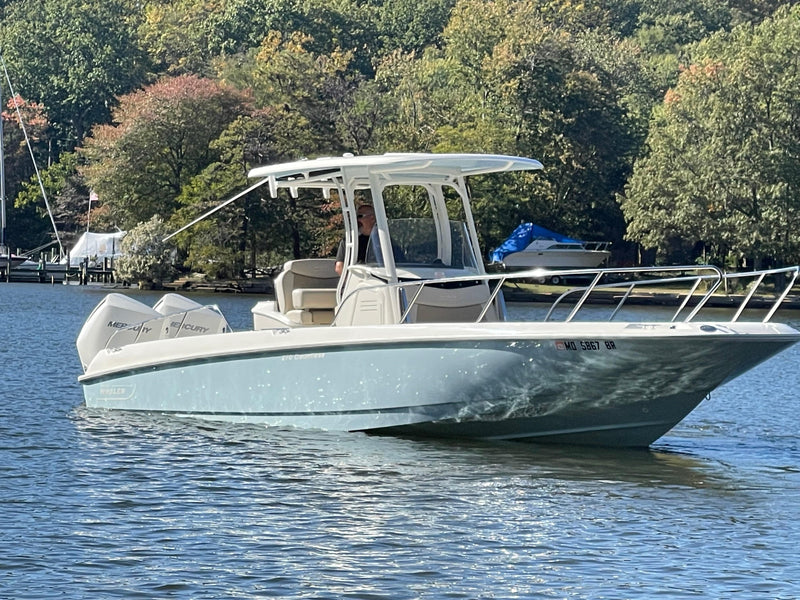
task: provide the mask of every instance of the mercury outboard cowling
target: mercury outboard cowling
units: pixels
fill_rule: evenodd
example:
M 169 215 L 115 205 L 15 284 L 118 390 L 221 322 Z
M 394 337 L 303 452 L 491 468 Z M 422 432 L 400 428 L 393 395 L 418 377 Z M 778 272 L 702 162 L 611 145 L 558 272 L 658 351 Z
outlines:
M 119 293 L 111 293 L 106 296 L 91 313 L 84 324 L 78 336 L 76 344 L 84 371 L 96 354 L 107 346 L 110 339 L 114 336 L 115 340 L 114 346 L 121 346 L 136 340 L 140 337 L 147 339 L 158 339 L 159 331 L 154 327 L 144 325 L 144 323 L 162 316 L 159 312 L 141 302 Z
M 205 306 L 178 294 L 170 293 L 163 296 L 152 308 L 123 294 L 111 293 L 104 298 L 88 317 L 77 339 L 78 355 L 85 370 L 98 352 L 108 347 L 120 347 L 130 344 L 169 338 L 184 337 L 231 332 L 230 328 L 225 318 L 216 306 Z

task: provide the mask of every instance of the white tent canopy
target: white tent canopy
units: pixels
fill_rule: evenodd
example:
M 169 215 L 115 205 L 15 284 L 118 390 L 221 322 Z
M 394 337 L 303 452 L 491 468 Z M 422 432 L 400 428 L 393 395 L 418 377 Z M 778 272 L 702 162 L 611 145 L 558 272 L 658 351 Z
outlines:
M 112 233 L 100 233 L 86 232 L 81 236 L 71 250 L 69 256 L 70 266 L 79 266 L 87 257 L 90 263 L 98 264 L 102 262 L 104 258 L 117 258 L 121 257 L 120 246 L 121 239 L 125 236 L 126 232 L 121 231 Z

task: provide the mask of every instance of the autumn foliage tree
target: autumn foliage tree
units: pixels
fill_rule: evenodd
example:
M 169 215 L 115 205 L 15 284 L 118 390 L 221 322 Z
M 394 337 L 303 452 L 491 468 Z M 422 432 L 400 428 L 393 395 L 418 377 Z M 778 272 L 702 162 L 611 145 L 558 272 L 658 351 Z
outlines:
M 0 10 L 0 49 L 22 94 L 37 102 L 52 119 L 35 148 L 60 228 L 73 232 L 85 226 L 89 189 L 99 194 L 91 226 L 129 228 L 159 213 L 171 227 L 178 227 L 237 190 L 251 166 L 282 160 L 350 152 L 423 151 L 505 152 L 539 158 L 546 168 L 540 173 L 473 181 L 479 237 L 487 248 L 499 242 L 522 220 L 533 220 L 574 236 L 611 238 L 618 255 L 627 220 L 628 240 L 659 248 L 665 260 L 674 248 L 700 247 L 717 254 L 735 250 L 752 256 L 793 256 L 797 163 L 796 90 L 796 10 L 777 0 L 591 0 L 584 2 L 541 0 L 222 0 L 81 0 L 13 0 Z M 282 203 L 255 192 L 178 239 L 178 258 L 194 269 L 225 276 L 301 255 L 327 253 L 341 223 L 314 213 L 303 197 Z M 23 247 L 35 247 L 50 223 L 36 214 L 33 191 L 18 184 L 30 174 L 13 169 L 10 188 L 20 202 L 31 202 L 10 223 L 11 236 Z M 685 158 L 676 148 L 702 158 L 703 165 L 665 169 Z M 18 156 L 10 127 L 11 163 Z M 629 177 L 636 157 L 638 175 Z
M 236 117 L 249 111 L 246 94 L 211 80 L 188 75 L 163 79 L 156 84 L 122 97 L 113 114 L 114 124 L 96 126 L 80 151 L 88 163 L 80 169 L 88 184 L 111 209 L 118 220 L 117 225 L 124 230 L 159 214 L 168 217 L 178 208 L 177 198 L 181 193 L 183 186 L 219 157 L 212 143 Z

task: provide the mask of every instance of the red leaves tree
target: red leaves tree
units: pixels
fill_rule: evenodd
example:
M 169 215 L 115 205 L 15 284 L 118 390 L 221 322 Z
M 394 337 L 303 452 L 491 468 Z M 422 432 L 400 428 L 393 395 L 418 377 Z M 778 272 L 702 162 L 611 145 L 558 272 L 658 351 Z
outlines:
M 165 78 L 153 85 L 120 98 L 119 105 L 113 112 L 113 124 L 95 126 L 81 151 L 87 163 L 81 170 L 88 183 L 107 204 L 119 227 L 125 229 L 147 220 L 155 214 L 170 216 L 178 206 L 177 199 L 184 185 L 209 165 L 220 159 L 213 143 L 233 120 L 250 111 L 248 96 L 220 83 L 195 76 L 187 76 Z

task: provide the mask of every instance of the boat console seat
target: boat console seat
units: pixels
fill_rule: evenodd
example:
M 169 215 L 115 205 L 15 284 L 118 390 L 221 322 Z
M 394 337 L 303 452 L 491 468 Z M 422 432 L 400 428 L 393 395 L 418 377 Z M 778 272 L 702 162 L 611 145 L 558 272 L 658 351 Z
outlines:
M 410 321 L 415 323 L 432 322 L 473 322 L 479 317 L 484 306 L 491 296 L 487 285 L 476 282 L 449 289 L 431 286 L 426 286 L 419 295 L 410 312 Z M 493 305 L 483 317 L 482 321 L 498 321 L 497 307 Z M 409 290 L 408 297 L 415 295 Z
M 332 323 L 337 301 L 337 289 L 339 277 L 335 270 L 335 259 L 301 259 L 286 262 L 282 271 L 274 280 L 275 293 L 278 309 L 293 323 L 305 325 L 319 325 Z

